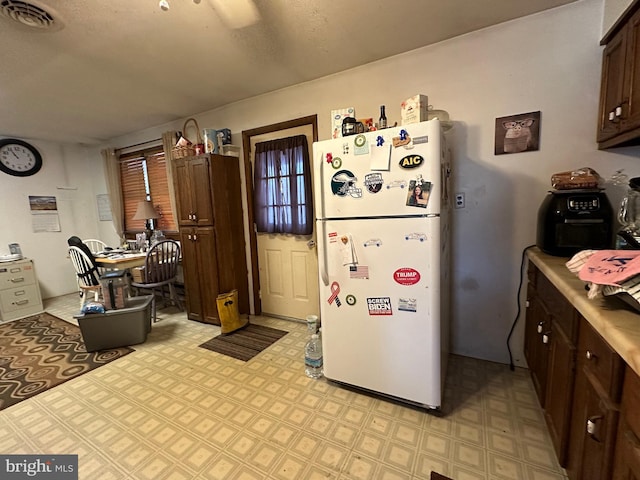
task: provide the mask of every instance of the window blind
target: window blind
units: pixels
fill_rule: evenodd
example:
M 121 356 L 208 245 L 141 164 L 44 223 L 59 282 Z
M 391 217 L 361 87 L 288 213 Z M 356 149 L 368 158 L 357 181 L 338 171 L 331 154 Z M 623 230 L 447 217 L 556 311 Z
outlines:
M 166 231 L 177 231 L 176 225 L 172 214 L 168 184 L 169 180 L 166 174 L 166 159 L 161 146 L 140 151 L 129 153 L 120 157 L 120 170 L 123 200 L 125 224 L 125 232 L 130 233 L 144 231 L 146 220 L 133 220 L 138 202 L 150 199 L 160 217 L 155 222 L 155 228 Z

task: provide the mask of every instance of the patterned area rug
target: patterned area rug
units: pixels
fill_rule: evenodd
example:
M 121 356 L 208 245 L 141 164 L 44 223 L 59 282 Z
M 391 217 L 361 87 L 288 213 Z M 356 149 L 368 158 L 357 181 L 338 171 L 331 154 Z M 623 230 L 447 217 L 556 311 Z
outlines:
M 260 325 L 250 324 L 232 333 L 217 336 L 206 342 L 200 345 L 200 347 L 235 358 L 246 362 L 287 334 L 288 332 Z
M 76 326 L 47 313 L 44 313 L 0 325 L 0 410 L 8 407 L 71 379 L 101 366 L 134 351 L 127 347 L 88 353 L 85 348 L 80 329 Z

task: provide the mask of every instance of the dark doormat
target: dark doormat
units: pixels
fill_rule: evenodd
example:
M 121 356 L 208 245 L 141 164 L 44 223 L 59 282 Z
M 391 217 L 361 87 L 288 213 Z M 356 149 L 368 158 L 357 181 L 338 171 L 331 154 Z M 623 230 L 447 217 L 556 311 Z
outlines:
M 200 345 L 200 347 L 235 358 L 244 361 L 249 360 L 284 336 L 288 333 L 288 332 L 260 325 L 250 324 L 245 327 L 234 332 L 224 335 L 219 335 Z

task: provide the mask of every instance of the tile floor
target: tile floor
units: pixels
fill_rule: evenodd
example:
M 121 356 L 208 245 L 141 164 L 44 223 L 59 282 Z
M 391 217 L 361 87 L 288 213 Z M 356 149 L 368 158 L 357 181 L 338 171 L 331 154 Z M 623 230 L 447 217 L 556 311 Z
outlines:
M 566 480 L 565 472 L 558 466 L 527 369 L 509 370 L 508 366 L 459 356 L 451 356 L 441 416 L 335 386 L 326 380 L 309 380 L 303 373 L 303 346 L 307 337 L 305 324 L 263 317 L 252 318 L 252 322 L 286 330 L 291 333 L 247 363 L 197 347 L 220 331 L 217 327 L 187 320 L 185 315 L 172 307 L 159 311 L 159 319 L 145 344 L 134 346 L 136 352 L 0 412 L 0 454 L 78 454 L 80 480 L 293 479 L 377 480 L 428 479 L 432 470 L 457 480 L 488 479 Z M 48 312 L 71 322 L 79 303 L 75 294 L 44 301 Z

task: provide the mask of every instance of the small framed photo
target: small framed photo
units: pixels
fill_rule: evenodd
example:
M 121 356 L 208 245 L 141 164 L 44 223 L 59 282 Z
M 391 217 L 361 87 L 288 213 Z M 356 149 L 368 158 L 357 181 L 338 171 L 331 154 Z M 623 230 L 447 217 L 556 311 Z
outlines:
M 431 182 L 428 182 L 416 180 L 411 180 L 409 184 L 409 190 L 406 203 L 407 206 L 411 206 L 423 208 L 427 207 L 430 194 L 431 190 Z
M 496 118 L 495 127 L 495 155 L 518 153 L 539 150 L 541 112 L 538 111 L 509 116 Z

